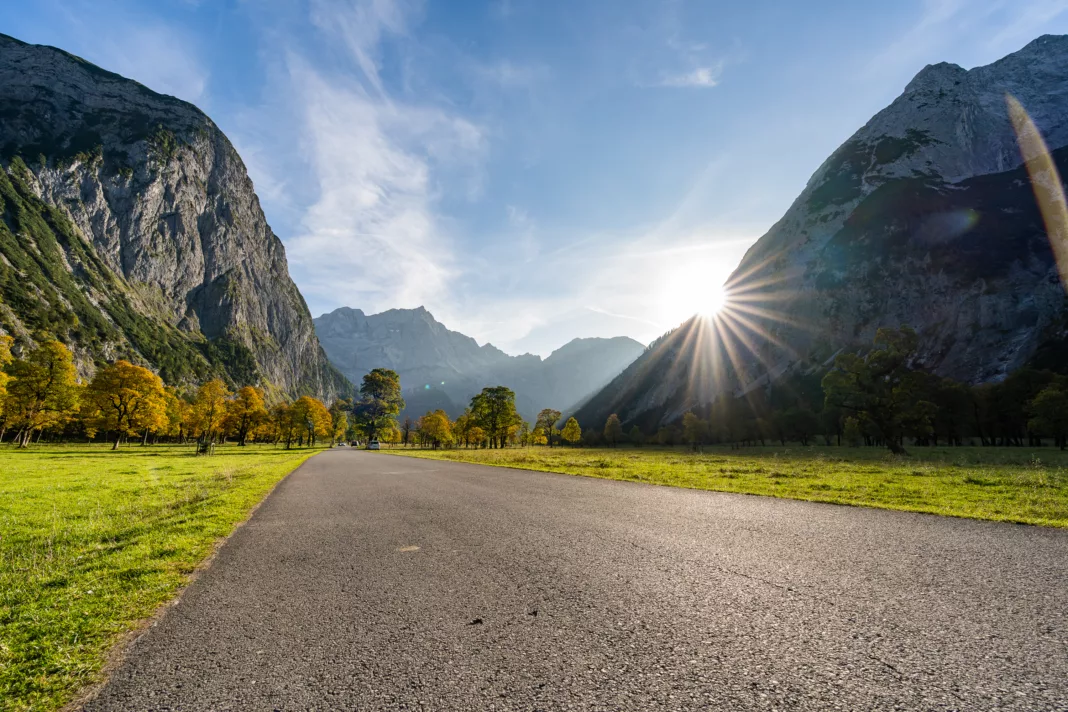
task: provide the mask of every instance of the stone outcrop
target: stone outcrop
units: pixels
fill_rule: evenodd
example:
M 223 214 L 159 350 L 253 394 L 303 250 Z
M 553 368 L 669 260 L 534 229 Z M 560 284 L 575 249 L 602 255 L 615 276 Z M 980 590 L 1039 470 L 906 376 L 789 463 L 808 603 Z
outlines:
M 0 326 L 26 339 L 53 334 L 75 347 L 82 371 L 91 370 L 95 361 L 118 356 L 132 357 L 159 368 L 167 380 L 193 382 L 216 373 L 234 382 L 256 382 L 289 395 L 308 393 L 330 398 L 350 387 L 328 362 L 316 338 L 307 305 L 289 275 L 283 245 L 267 223 L 242 160 L 221 130 L 195 106 L 149 89 L 55 48 L 30 45 L 0 34 L 0 153 L 6 173 L 5 228 L 12 239 L 3 244 Z M 59 250 L 52 261 L 61 263 L 69 278 L 53 279 L 55 264 L 44 266 L 42 285 L 28 290 L 26 273 L 53 240 Z M 41 309 L 26 309 L 36 298 Z M 54 318 L 68 311 L 76 318 Z M 41 215 L 40 225 L 26 216 Z M 99 310 L 94 318 L 86 304 Z

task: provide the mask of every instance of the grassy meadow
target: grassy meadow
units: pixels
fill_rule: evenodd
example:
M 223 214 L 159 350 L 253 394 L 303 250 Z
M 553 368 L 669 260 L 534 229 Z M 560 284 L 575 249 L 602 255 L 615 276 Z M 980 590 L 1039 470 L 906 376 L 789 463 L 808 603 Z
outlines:
M 115 453 L 106 445 L 35 446 L 28 450 L 0 447 L 0 710 L 54 710 L 71 701 L 85 685 L 99 678 L 109 649 L 182 589 L 192 572 L 279 481 L 319 449 L 285 450 L 269 446 L 221 446 L 213 457 L 194 457 L 194 446 L 127 447 Z
M 625 447 L 594 449 L 559 447 L 539 447 L 496 450 L 478 449 L 423 450 L 398 448 L 385 451 L 394 454 L 672 486 L 777 497 L 1068 528 L 1068 453 L 1052 448 L 912 448 L 908 456 L 896 456 L 877 448 L 810 447 L 707 448 L 699 454 L 679 449 Z

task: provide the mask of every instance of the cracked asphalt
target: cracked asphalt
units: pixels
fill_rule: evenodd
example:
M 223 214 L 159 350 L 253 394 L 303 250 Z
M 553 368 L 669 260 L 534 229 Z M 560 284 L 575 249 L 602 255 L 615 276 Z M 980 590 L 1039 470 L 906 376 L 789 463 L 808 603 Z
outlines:
M 410 458 L 339 448 L 314 457 L 284 481 L 170 610 L 137 641 L 86 710 L 1068 710 L 1068 531 L 679 489 Z

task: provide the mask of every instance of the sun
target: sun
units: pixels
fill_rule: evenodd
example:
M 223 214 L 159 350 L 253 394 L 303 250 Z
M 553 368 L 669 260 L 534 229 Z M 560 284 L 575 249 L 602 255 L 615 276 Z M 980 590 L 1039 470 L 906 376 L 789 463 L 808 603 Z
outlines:
M 701 294 L 696 295 L 699 307 L 699 314 L 706 317 L 712 317 L 719 313 L 727 304 L 729 300 L 727 290 L 721 285 L 713 285 L 705 287 Z

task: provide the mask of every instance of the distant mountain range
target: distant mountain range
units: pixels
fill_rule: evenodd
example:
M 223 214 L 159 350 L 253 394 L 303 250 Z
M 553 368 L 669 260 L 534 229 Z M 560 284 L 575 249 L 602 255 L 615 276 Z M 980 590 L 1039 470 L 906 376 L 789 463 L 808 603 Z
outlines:
M 473 338 L 446 328 L 425 309 L 395 309 L 369 316 L 360 310 L 343 307 L 314 319 L 316 332 L 330 361 L 357 386 L 365 373 L 379 366 L 399 372 L 407 403 L 406 413 L 416 417 L 439 407 L 454 416 L 462 412 L 472 396 L 486 386 L 505 385 L 516 391 L 518 411 L 530 421 L 541 408 L 551 407 L 564 412 L 605 385 L 644 351 L 643 345 L 628 337 L 574 339 L 545 358 L 529 354 L 512 356 L 489 344 L 480 346 Z
M 626 422 L 655 427 L 721 395 L 741 395 L 792 372 L 821 370 L 841 351 L 867 348 L 878 327 L 911 324 L 920 334 L 917 367 L 970 384 L 996 381 L 1024 365 L 1068 368 L 1068 301 L 1007 110 L 1006 94 L 1018 99 L 1042 132 L 1062 176 L 1068 175 L 1068 36 L 1044 36 L 997 62 L 970 70 L 946 63 L 925 67 L 906 87 L 903 94 L 860 129 L 825 161 L 781 220 L 751 248 L 728 283 L 734 303 L 712 323 L 691 320 L 663 338 L 577 413 L 583 426 L 600 425 L 614 411 Z

